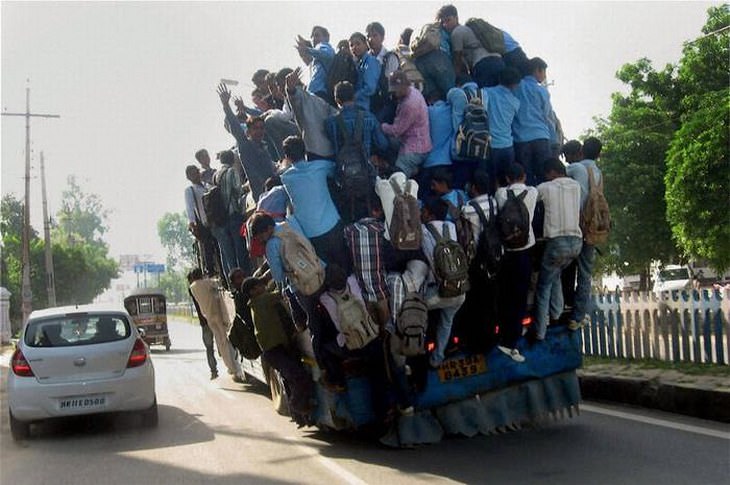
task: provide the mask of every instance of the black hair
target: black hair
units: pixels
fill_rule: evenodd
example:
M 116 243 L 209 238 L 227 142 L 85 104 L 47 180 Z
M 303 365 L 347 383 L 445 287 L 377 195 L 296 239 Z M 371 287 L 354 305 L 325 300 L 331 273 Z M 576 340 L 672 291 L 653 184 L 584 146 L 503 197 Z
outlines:
M 354 92 L 355 94 L 354 86 L 348 81 L 341 81 L 336 84 L 334 88 L 334 94 L 335 100 L 341 103 L 349 102 L 354 100 Z
M 382 36 L 383 38 L 385 35 L 385 30 L 382 24 L 378 22 L 370 22 L 366 27 L 366 32 L 367 34 L 376 33 Z
M 241 283 L 240 292 L 243 294 L 248 296 L 251 290 L 257 286 L 264 285 L 263 280 L 255 277 L 248 277 Z
M 451 172 L 447 169 L 442 167 L 437 167 L 434 171 L 431 178 L 434 181 L 446 184 L 449 189 L 451 189 L 453 184 L 453 176 Z
M 203 274 L 201 269 L 199 268 L 195 268 L 188 272 L 187 277 L 188 282 L 191 283 L 194 281 L 199 280 L 203 278 Z
M 320 31 L 325 39 L 326 42 L 329 42 L 330 38 L 329 30 L 322 26 L 314 26 L 312 29 L 311 33 L 311 37 L 313 37 L 317 31 Z
M 562 176 L 566 176 L 566 172 L 564 164 L 560 160 L 556 158 L 549 158 L 544 161 L 544 168 L 543 173 L 546 174 L 550 172 L 555 172 Z
M 410 43 L 411 37 L 413 33 L 413 29 L 411 28 L 407 28 L 403 30 L 403 31 L 400 35 L 400 44 L 408 46 Z
M 286 67 L 281 69 L 277 72 L 275 76 L 276 78 L 276 82 L 280 87 L 285 85 L 286 79 L 286 78 L 289 74 L 293 72 L 293 68 Z
M 340 40 L 337 45 L 337 50 L 338 52 L 344 49 L 349 49 L 349 41 L 346 39 L 342 39 L 344 40 Z
M 488 173 L 484 170 L 479 169 L 474 172 L 473 176 L 472 185 L 480 195 L 488 193 L 491 186 L 491 181 Z
M 511 86 L 518 84 L 522 78 L 522 74 L 516 69 L 512 67 L 506 67 L 500 72 L 499 77 L 499 84 L 506 87 Z
M 270 228 L 274 228 L 276 224 L 274 220 L 270 215 L 263 213 L 256 213 L 253 217 L 250 224 L 251 236 L 255 237 L 261 234 Z
M 548 66 L 544 60 L 538 57 L 533 57 L 535 58 L 530 59 L 528 63 L 530 73 L 533 73 L 538 70 L 547 69 Z
M 264 80 L 269 71 L 265 69 L 259 69 L 253 74 L 252 78 L 252 82 L 256 85 L 257 85 L 262 81 Z
M 447 216 L 449 207 L 447 202 L 439 197 L 431 197 L 424 202 L 424 207 L 433 217 L 436 220 L 444 221 Z
M 519 163 L 513 161 L 507 168 L 505 172 L 505 177 L 509 179 L 510 181 L 514 182 L 522 178 L 525 174 L 523 166 Z
M 590 137 L 583 141 L 583 154 L 586 159 L 596 160 L 600 155 L 602 148 L 602 144 L 600 140 L 595 137 Z
M 281 179 L 279 175 L 275 175 L 266 179 L 264 186 L 267 191 L 277 186 L 281 186 L 282 184 Z
M 196 151 L 195 156 L 196 160 L 200 161 L 204 154 L 207 155 L 209 155 L 208 154 L 207 150 L 203 148 Z
M 225 150 L 219 153 L 219 160 L 221 164 L 232 166 L 235 160 L 235 157 L 232 151 L 230 150 Z
M 247 127 L 250 128 L 256 124 L 257 123 L 265 123 L 265 121 L 263 117 L 259 116 L 249 116 L 246 120 L 245 122 Z
M 451 16 L 458 17 L 458 11 L 456 7 L 451 4 L 442 6 L 437 12 L 436 15 L 436 21 L 441 21 L 447 17 Z
M 234 267 L 233 269 L 232 267 L 228 274 L 228 282 L 232 282 L 236 274 L 240 272 L 245 274 L 245 273 L 243 269 L 239 267 Z
M 566 156 L 571 155 L 576 155 L 581 152 L 582 147 L 581 143 L 577 140 L 570 140 L 563 145 L 561 152 Z
M 193 165 L 188 165 L 185 170 L 186 178 L 188 178 L 189 179 L 193 172 L 198 172 L 199 174 L 199 170 L 197 166 Z
M 301 160 L 305 158 L 306 150 L 304 142 L 300 136 L 290 136 L 285 138 L 282 144 L 284 153 L 287 158 L 294 162 Z
M 358 40 L 366 44 L 367 44 L 367 39 L 365 35 L 360 32 L 355 32 L 350 36 L 349 41 L 351 42 L 354 40 Z

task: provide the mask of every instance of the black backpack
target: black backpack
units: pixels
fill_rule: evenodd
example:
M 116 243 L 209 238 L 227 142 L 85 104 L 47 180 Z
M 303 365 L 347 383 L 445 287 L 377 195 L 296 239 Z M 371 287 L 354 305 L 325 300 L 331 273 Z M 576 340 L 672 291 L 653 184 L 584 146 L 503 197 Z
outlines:
M 237 314 L 228 335 L 229 342 L 239 351 L 243 358 L 250 360 L 255 360 L 263 353 L 255 336 L 255 330 L 253 325 L 247 323 Z
M 328 92 L 332 99 L 334 99 L 334 88 L 336 84 L 342 81 L 348 81 L 355 87 L 358 77 L 357 67 L 351 55 L 346 50 L 340 50 L 334 56 L 329 66 L 327 73 L 327 86 Z
M 490 197 L 489 200 L 489 206 L 490 216 L 488 220 L 480 205 L 475 201 L 470 201 L 469 205 L 474 208 L 480 220 L 481 226 L 481 230 L 477 243 L 475 256 L 472 262 L 472 271 L 477 275 L 487 280 L 491 280 L 495 278 L 500 267 L 504 251 L 499 232 L 495 220 L 497 216 L 493 201 Z
M 373 96 L 370 98 L 371 102 L 371 111 L 374 113 L 378 113 L 388 100 L 390 96 L 389 81 L 386 72 L 386 68 L 391 56 L 395 56 L 398 59 L 394 52 L 389 52 L 384 56 L 376 90 Z
M 202 202 L 208 223 L 212 226 L 222 227 L 227 223 L 228 217 L 228 212 L 226 204 L 224 200 L 221 187 L 217 185 L 214 185 L 205 192 L 202 197 Z
M 529 242 L 530 222 L 529 212 L 524 202 L 528 190 L 524 190 L 519 196 L 515 196 L 514 191 L 508 188 L 507 193 L 507 199 L 500 211 L 497 217 L 497 224 L 504 247 L 510 249 L 517 249 L 525 246 Z
M 362 141 L 365 112 L 358 110 L 352 135 L 344 123 L 343 114 L 336 115 L 336 120 L 340 141 L 339 149 L 336 155 L 337 172 L 335 176 L 338 188 L 349 197 L 360 198 L 370 194 L 373 184 L 372 170 L 366 156 Z
M 456 135 L 455 144 L 456 151 L 458 159 L 473 160 L 489 160 L 489 146 L 490 142 L 489 127 L 487 111 L 481 93 L 481 89 L 478 89 L 476 95 L 470 98 L 464 110 L 464 117 Z

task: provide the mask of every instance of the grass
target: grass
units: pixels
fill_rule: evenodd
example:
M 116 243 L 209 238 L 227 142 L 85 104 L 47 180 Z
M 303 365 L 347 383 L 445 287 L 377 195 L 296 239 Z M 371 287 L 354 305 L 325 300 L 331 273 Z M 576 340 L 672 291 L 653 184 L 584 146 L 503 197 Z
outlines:
M 673 370 L 687 375 L 700 376 L 725 377 L 730 378 L 730 366 L 726 365 L 685 362 L 669 362 L 652 359 L 628 359 L 610 358 L 591 356 L 583 356 L 583 367 L 588 369 L 592 366 L 605 365 L 615 365 L 642 370 Z

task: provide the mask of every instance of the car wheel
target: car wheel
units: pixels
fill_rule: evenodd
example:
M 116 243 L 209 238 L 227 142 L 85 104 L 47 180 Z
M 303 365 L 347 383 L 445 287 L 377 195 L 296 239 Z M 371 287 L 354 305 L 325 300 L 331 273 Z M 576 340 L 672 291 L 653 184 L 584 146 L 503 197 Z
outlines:
M 157 400 L 156 402 L 156 398 L 152 406 L 146 410 L 142 411 L 142 423 L 144 427 L 151 428 L 157 427 L 159 422 Z
M 9 412 L 10 427 L 12 436 L 15 440 L 20 440 L 27 439 L 30 434 L 30 423 L 21 421 L 17 419 L 13 416 L 12 412 Z
M 165 343 L 165 348 L 168 353 L 171 347 L 171 341 L 168 339 Z
M 290 414 L 288 404 L 288 400 L 282 377 L 278 371 L 272 367 L 269 366 L 267 378 L 271 395 L 273 407 L 277 413 L 283 416 L 289 416 Z

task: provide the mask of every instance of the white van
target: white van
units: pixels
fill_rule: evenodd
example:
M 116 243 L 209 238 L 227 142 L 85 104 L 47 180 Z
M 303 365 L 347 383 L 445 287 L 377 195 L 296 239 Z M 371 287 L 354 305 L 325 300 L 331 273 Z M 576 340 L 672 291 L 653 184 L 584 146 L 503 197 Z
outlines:
M 655 271 L 654 280 L 653 291 L 657 298 L 666 298 L 670 297 L 672 291 L 677 290 L 681 291 L 684 290 L 688 291 L 692 289 L 692 273 L 687 265 L 667 265 Z

